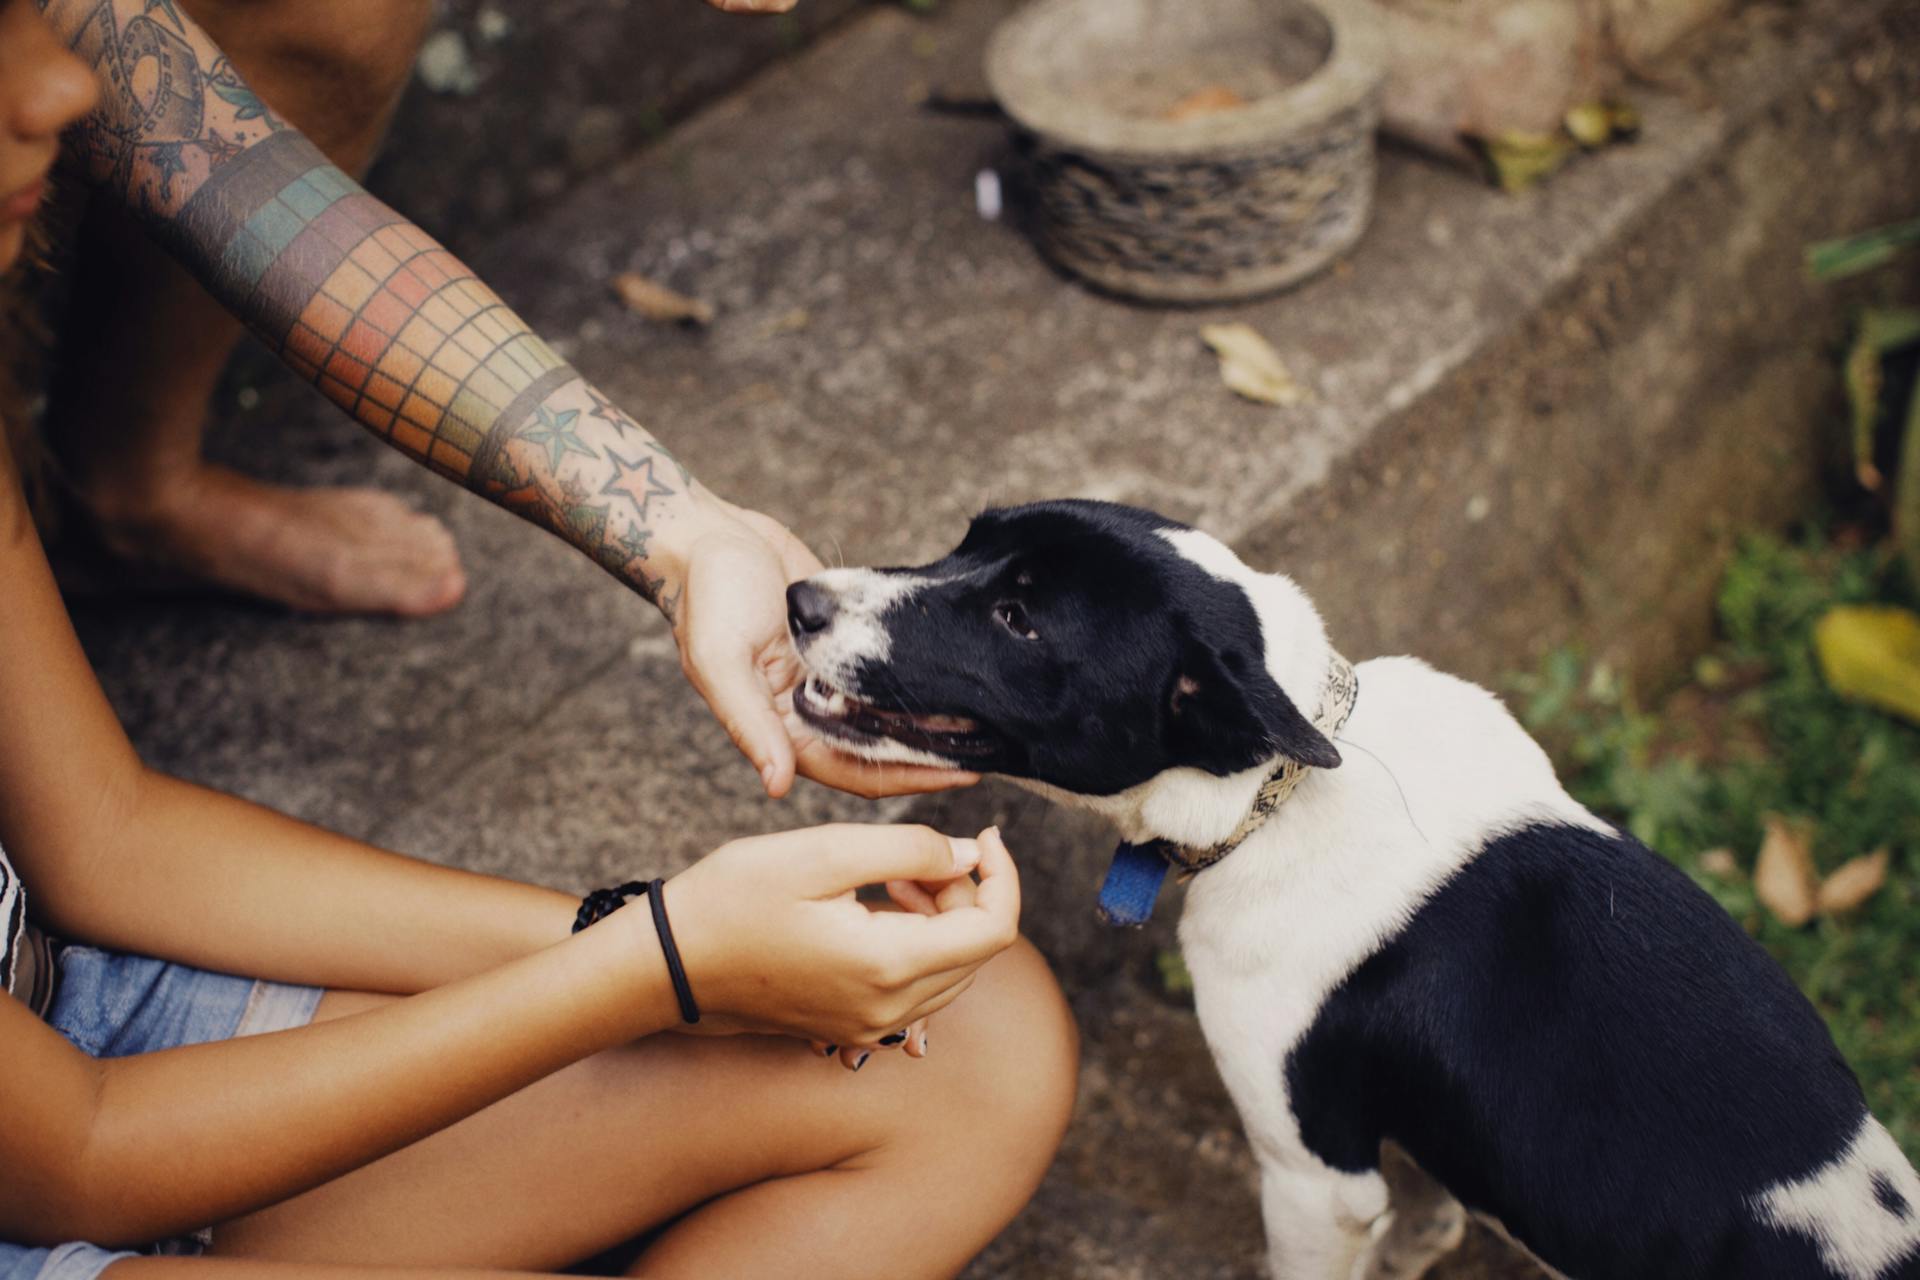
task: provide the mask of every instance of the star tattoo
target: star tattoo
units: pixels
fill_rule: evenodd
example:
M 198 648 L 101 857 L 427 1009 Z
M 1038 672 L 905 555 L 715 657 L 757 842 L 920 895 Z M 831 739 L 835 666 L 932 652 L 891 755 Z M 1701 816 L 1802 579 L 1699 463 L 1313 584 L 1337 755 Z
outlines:
M 623 435 L 636 425 L 629 416 L 622 411 L 596 387 L 590 385 L 585 389 L 593 403 L 590 416 L 601 419 L 613 426 Z
M 238 133 L 233 141 L 223 137 L 217 130 L 209 129 L 206 136 L 199 144 L 201 150 L 207 157 L 211 169 L 217 169 L 239 156 L 243 148 L 242 141 Z
M 180 142 L 169 142 L 150 145 L 147 152 L 153 164 L 163 195 L 168 198 L 172 198 L 174 178 L 187 172 L 187 165 L 184 153 L 185 144 Z
M 604 495 L 614 495 L 626 498 L 634 507 L 640 518 L 645 519 L 651 498 L 672 496 L 676 491 L 671 487 L 660 482 L 654 472 L 655 457 L 646 456 L 636 463 L 608 450 L 607 457 L 615 466 L 615 476 L 608 480 L 600 492 Z
M 576 426 L 580 410 L 571 409 L 555 414 L 542 404 L 537 409 L 537 423 L 521 431 L 521 437 L 529 442 L 546 448 L 550 455 L 550 468 L 556 473 L 565 454 L 574 453 L 591 458 L 599 457 L 596 451 L 579 437 Z
M 638 560 L 644 561 L 647 557 L 652 536 L 652 530 L 630 526 L 621 531 L 617 545 L 627 561 Z

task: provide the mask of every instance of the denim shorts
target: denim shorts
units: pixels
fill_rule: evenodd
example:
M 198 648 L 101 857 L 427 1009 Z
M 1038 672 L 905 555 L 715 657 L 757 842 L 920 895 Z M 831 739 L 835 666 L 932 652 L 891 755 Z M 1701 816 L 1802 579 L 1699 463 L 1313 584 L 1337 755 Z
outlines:
M 308 1024 L 323 993 L 319 988 L 291 986 L 212 973 L 153 959 L 81 947 L 69 947 L 60 952 L 58 992 L 47 1021 L 77 1047 L 93 1058 L 112 1058 L 287 1029 Z M 0 1242 L 0 1280 L 94 1280 L 114 1261 L 143 1254 L 195 1254 L 205 1249 L 207 1233 L 158 1242 L 138 1251 L 105 1249 L 79 1241 L 48 1248 L 32 1248 Z

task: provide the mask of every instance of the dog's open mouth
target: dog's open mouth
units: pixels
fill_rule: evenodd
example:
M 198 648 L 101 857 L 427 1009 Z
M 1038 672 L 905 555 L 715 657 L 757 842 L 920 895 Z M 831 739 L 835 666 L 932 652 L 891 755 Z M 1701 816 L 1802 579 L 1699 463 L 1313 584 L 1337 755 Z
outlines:
M 811 674 L 795 693 L 794 706 L 804 720 L 827 731 L 829 735 L 854 745 L 881 740 L 891 741 L 916 750 L 959 761 L 982 759 L 995 753 L 998 736 L 977 721 L 958 715 L 917 713 L 881 706 L 852 696 Z

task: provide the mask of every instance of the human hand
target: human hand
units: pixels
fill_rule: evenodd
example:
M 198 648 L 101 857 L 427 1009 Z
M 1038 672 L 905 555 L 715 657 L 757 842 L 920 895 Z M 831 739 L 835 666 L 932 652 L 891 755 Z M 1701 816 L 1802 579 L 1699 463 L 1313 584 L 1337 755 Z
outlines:
M 688 978 L 703 1011 L 699 1031 L 785 1034 L 840 1048 L 846 1062 L 904 1030 L 924 1032 L 923 1020 L 965 992 L 979 968 L 1016 939 L 1020 901 L 1017 871 L 996 829 L 989 829 L 976 840 L 954 840 L 924 827 L 837 825 L 739 840 L 724 846 L 666 884 L 664 896 Z M 933 885 L 941 892 L 925 895 L 935 911 L 871 911 L 854 896 L 858 887 L 882 882 Z
M 886 889 L 895 907 L 925 916 L 933 916 L 945 911 L 973 907 L 977 902 L 978 887 L 970 875 L 962 874 L 946 880 L 926 881 L 899 880 L 887 882 Z M 829 1058 L 838 1058 L 842 1066 L 855 1071 L 860 1069 L 876 1050 L 898 1048 L 911 1058 L 925 1058 L 929 1045 L 926 1017 L 922 1018 L 869 1046 L 858 1045 L 846 1046 L 816 1041 L 811 1042 L 813 1050 Z
M 973 784 L 979 776 L 965 771 L 866 761 L 838 750 L 792 712 L 792 695 L 806 674 L 789 632 L 785 591 L 789 584 L 822 571 L 823 565 L 797 537 L 771 517 L 706 496 L 708 511 L 680 560 L 680 604 L 673 618 L 684 673 L 758 772 L 770 797 L 787 795 L 797 774 L 865 798 L 936 791 Z

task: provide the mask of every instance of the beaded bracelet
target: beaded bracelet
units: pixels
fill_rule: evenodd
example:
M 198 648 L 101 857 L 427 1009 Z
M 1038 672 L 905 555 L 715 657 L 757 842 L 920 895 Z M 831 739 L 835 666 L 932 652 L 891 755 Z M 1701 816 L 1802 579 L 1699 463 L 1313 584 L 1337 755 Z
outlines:
M 571 932 L 578 933 L 624 906 L 631 897 L 640 896 L 648 898 L 654 923 L 682 1017 L 688 1025 L 700 1022 L 700 1012 L 695 1000 L 666 915 L 662 879 L 657 878 L 649 882 L 630 881 L 615 887 L 597 890 L 584 896 Z

